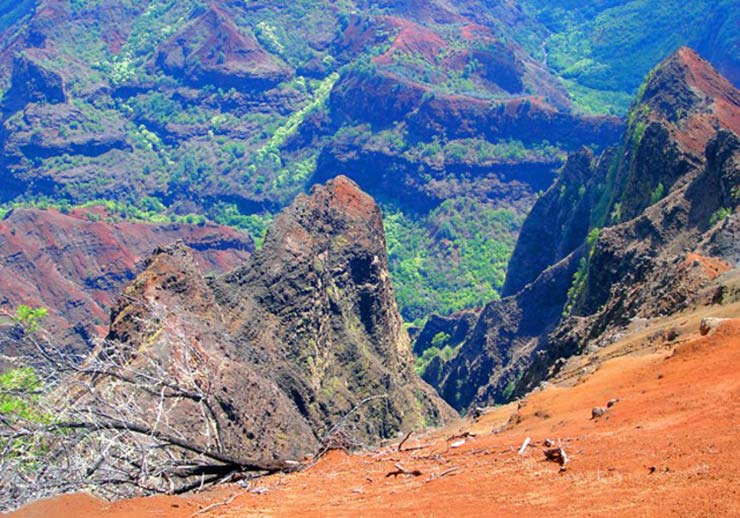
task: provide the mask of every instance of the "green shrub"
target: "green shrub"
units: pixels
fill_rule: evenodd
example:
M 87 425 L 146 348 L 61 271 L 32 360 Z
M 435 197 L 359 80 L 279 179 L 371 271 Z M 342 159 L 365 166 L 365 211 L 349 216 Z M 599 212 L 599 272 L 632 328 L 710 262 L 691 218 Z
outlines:
M 650 205 L 652 205 L 663 199 L 665 195 L 665 190 L 664 186 L 661 181 L 655 189 L 651 194 L 650 201 Z
M 34 332 L 40 329 L 41 320 L 48 314 L 48 309 L 41 307 L 37 308 L 33 308 L 26 305 L 20 305 L 16 310 L 15 318 L 20 325 L 28 332 Z
M 718 222 L 722 221 L 732 215 L 732 210 L 724 207 L 719 209 L 711 216 L 710 221 L 710 225 L 713 226 L 717 224 Z

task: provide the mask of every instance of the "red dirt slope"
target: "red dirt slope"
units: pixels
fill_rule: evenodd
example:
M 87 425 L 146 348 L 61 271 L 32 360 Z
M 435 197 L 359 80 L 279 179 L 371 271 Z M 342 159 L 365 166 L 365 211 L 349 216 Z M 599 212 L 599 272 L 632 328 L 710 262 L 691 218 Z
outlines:
M 102 503 L 84 495 L 73 495 L 31 505 L 12 516 L 30 518 L 154 516 L 183 518 L 236 496 L 227 505 L 217 505 L 197 516 L 228 517 L 269 516 L 387 516 L 389 511 L 411 516 L 740 516 L 740 451 L 737 446 L 740 423 L 740 377 L 736 374 L 740 355 L 740 319 L 728 321 L 712 336 L 689 335 L 670 343 L 645 331 L 566 367 L 563 379 L 517 405 L 497 408 L 475 422 L 467 420 L 420 438 L 413 436 L 403 447 L 431 446 L 397 453 L 394 445 L 373 453 L 349 456 L 337 451 L 303 474 L 276 476 L 253 482 L 251 493 L 235 485 L 197 496 L 138 499 L 112 504 Z M 558 465 L 543 460 L 541 443 L 547 438 L 560 441 L 572 460 L 561 475 Z M 591 407 L 604 406 L 612 397 L 621 399 L 602 418 L 591 420 Z M 421 476 L 386 477 L 397 462 L 409 470 L 421 470 Z M 447 437 L 464 431 L 476 434 L 456 449 Z M 667 325 L 697 327 L 695 317 L 682 318 Z M 525 437 L 532 437 L 532 446 L 521 457 L 517 452 Z M 738 314 L 739 304 L 722 314 Z M 434 477 L 458 467 L 443 478 Z

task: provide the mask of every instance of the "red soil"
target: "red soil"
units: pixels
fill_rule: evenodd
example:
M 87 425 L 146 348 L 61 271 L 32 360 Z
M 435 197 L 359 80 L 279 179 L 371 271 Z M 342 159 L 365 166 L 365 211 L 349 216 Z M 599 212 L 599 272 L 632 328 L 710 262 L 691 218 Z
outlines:
M 404 19 L 394 17 L 390 17 L 386 19 L 390 28 L 398 33 L 388 50 L 383 54 L 373 59 L 376 64 L 391 64 L 394 60 L 393 56 L 397 52 L 414 56 L 418 55 L 423 57 L 427 62 L 434 63 L 435 59 L 441 51 L 446 45 L 443 39 L 435 32 L 427 28 Z
M 17 209 L 0 222 L 0 271 L 5 289 L 0 295 L 0 309 L 12 312 L 20 304 L 46 307 L 51 311 L 44 324 L 57 331 L 72 327 L 78 322 L 107 322 L 110 308 L 118 297 L 123 286 L 143 269 L 144 262 L 157 246 L 167 245 L 179 239 L 196 248 L 196 260 L 204 272 L 225 272 L 237 266 L 248 257 L 251 243 L 248 237 L 232 229 L 215 225 L 149 224 L 127 221 L 105 222 L 109 216 L 103 207 L 92 207 L 65 214 L 55 210 Z M 97 215 L 102 221 L 88 221 L 88 214 Z
M 186 518 L 209 505 L 233 499 L 197 516 L 230 517 L 265 516 L 387 516 L 390 511 L 402 516 L 740 516 L 740 451 L 737 446 L 740 423 L 740 377 L 736 374 L 740 355 L 740 319 L 726 323 L 712 336 L 691 335 L 671 344 L 651 345 L 648 339 L 637 337 L 570 364 L 560 382 L 528 397 L 522 404 L 496 408 L 477 422 L 465 420 L 422 437 L 412 436 L 404 448 L 425 447 L 399 453 L 391 446 L 377 452 L 350 456 L 336 451 L 303 473 L 265 478 L 251 485 L 267 491 L 259 495 L 234 486 L 195 496 L 136 499 L 108 505 L 83 495 L 67 496 L 31 505 L 13 516 L 31 518 L 153 516 Z M 571 461 L 562 475 L 557 464 L 544 461 L 541 443 L 547 438 L 561 441 Z M 591 419 L 591 407 L 604 406 L 611 397 L 621 400 L 599 419 Z M 422 476 L 387 477 L 397 463 L 410 470 L 420 469 Z M 477 434 L 456 449 L 447 437 L 464 431 Z M 526 436 L 532 438 L 532 446 L 521 456 L 516 453 Z M 597 370 L 587 377 L 582 371 L 593 361 Z M 459 468 L 440 479 L 435 476 L 453 468 Z
M 708 62 L 703 59 L 694 51 L 688 48 L 683 48 L 678 50 L 678 56 L 686 69 L 686 82 L 696 91 L 701 92 L 711 100 L 711 105 L 709 110 L 705 112 L 692 114 L 683 125 L 676 137 L 685 149 L 701 156 L 704 152 L 707 142 L 716 132 L 719 127 L 728 128 L 736 133 L 740 133 L 740 92 L 725 78 L 720 75 Z
M 706 277 L 711 281 L 715 280 L 720 275 L 731 270 L 731 266 L 719 259 L 715 258 L 707 257 L 694 253 L 689 253 L 683 264 L 688 267 L 693 264 L 697 264 L 701 266 Z

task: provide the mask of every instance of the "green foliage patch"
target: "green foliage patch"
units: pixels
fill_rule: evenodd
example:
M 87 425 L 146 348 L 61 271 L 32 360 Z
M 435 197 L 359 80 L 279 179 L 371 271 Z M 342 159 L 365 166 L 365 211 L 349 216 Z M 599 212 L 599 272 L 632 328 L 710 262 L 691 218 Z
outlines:
M 508 209 L 494 208 L 477 200 L 453 199 L 446 201 L 420 222 L 391 207 L 384 207 L 384 220 L 391 273 L 397 300 L 404 318 L 409 321 L 420 320 L 432 312 L 444 314 L 467 308 L 479 307 L 496 298 L 504 282 L 507 267 L 523 217 Z

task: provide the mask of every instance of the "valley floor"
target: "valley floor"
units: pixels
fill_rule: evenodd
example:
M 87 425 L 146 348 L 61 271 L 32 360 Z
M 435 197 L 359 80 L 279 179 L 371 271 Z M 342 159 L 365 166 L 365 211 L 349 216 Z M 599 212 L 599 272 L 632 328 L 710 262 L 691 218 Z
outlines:
M 649 323 L 621 341 L 596 352 L 572 359 L 553 383 L 519 403 L 495 408 L 476 421 L 464 419 L 442 430 L 412 436 L 398 453 L 397 443 L 370 453 L 350 455 L 334 451 L 309 470 L 298 474 L 268 477 L 252 483 L 251 491 L 232 485 L 198 495 L 136 499 L 110 504 L 80 494 L 35 503 L 12 516 L 28 518 L 144 517 L 359 516 L 539 516 L 740 516 L 740 318 L 728 321 L 710 336 L 699 337 L 699 320 L 704 315 L 740 317 L 740 303 Z M 562 474 L 556 463 L 544 461 L 542 442 L 546 439 L 560 442 L 571 460 Z M 591 408 L 604 406 L 614 397 L 620 400 L 599 419 L 591 419 Z M 398 465 L 422 475 L 387 476 Z M 677 328 L 683 333 L 670 343 L 663 336 L 663 330 Z M 520 456 L 517 451 L 528 436 L 532 445 Z M 460 438 L 448 439 L 469 432 L 463 445 Z

